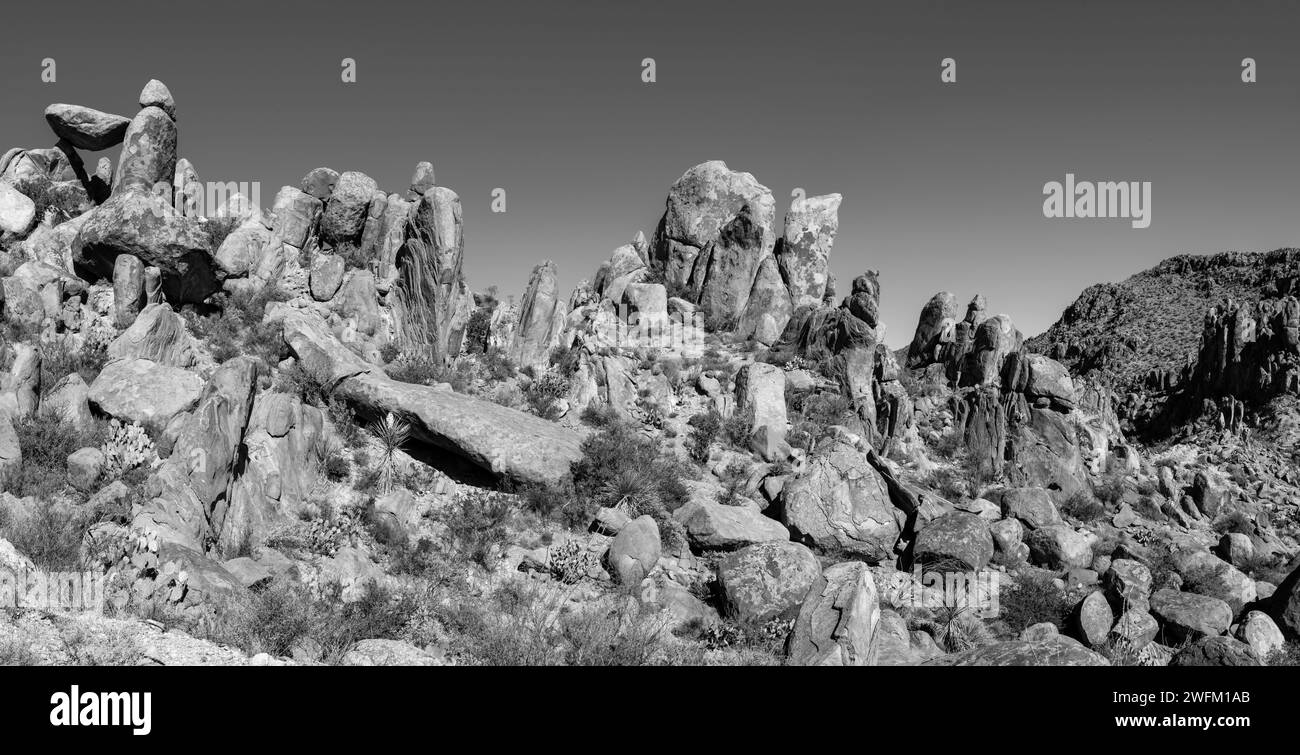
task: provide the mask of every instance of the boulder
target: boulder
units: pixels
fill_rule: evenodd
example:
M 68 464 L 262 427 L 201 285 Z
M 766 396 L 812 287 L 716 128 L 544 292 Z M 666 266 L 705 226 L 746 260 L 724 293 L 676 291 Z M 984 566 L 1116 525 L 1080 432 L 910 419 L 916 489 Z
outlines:
M 0 181 L 0 233 L 6 233 L 16 235 L 25 235 L 37 220 L 35 216 L 35 205 L 33 201 L 6 182 Z
M 77 149 L 96 151 L 107 149 L 121 143 L 131 122 L 128 118 L 103 112 L 83 106 L 63 104 L 52 104 L 45 109 L 45 119 L 59 139 L 65 140 Z
M 785 484 L 782 493 L 782 520 L 796 538 L 828 550 L 843 550 L 875 563 L 891 559 L 894 545 L 900 534 L 904 520 L 904 514 L 892 504 L 888 484 L 867 462 L 862 452 L 846 440 L 835 437 L 823 441 L 805 467 Z
M 842 198 L 840 194 L 827 195 L 795 199 L 786 213 L 783 238 L 776 254 L 782 279 L 788 283 L 792 307 L 819 306 L 825 294 L 829 267 L 829 257 L 838 229 L 838 211 Z
M 773 541 L 788 541 L 790 537 L 789 531 L 780 523 L 747 506 L 731 506 L 708 500 L 692 500 L 673 512 L 673 518 L 682 524 L 693 547 L 703 550 L 731 550 L 762 542 Z
M 727 615 L 742 622 L 764 622 L 775 618 L 793 616 L 822 572 L 816 556 L 804 546 L 790 542 L 769 542 L 755 544 L 729 554 L 717 564 L 717 579 Z
M 323 210 L 323 204 L 320 199 L 294 187 L 286 186 L 280 189 L 274 200 L 273 211 L 272 231 L 286 243 L 300 249 L 304 247 L 308 238 L 315 227 Z
M 1030 530 L 1045 526 L 1062 524 L 1063 521 L 1047 490 L 1040 488 L 1009 488 L 1002 491 L 1001 498 L 1001 509 L 1003 517 L 1014 518 L 1020 521 Z
M 1261 660 L 1252 648 L 1244 643 L 1226 636 L 1217 637 L 1202 637 L 1176 653 L 1170 661 L 1169 666 L 1181 667 L 1226 666 L 1232 667 L 1243 666 L 1262 666 Z
M 640 583 L 656 565 L 661 554 L 660 534 L 654 519 L 646 514 L 625 525 L 611 541 L 607 555 L 607 562 L 611 573 L 619 583 L 626 585 L 635 585 Z
M 156 184 L 163 182 L 170 188 L 174 179 L 177 159 L 177 130 L 175 121 L 163 109 L 156 106 L 149 106 L 140 110 L 131 121 L 122 140 L 123 144 L 112 186 L 112 194 L 138 192 L 153 192 Z M 165 200 L 171 200 L 170 191 Z
M 310 272 L 310 287 L 312 295 L 317 301 L 328 301 L 333 298 L 342 284 L 345 268 L 345 261 L 341 256 L 333 254 L 317 254 L 312 260 Z
M 108 363 L 90 386 L 87 396 L 89 403 L 103 413 L 123 420 L 157 428 L 165 427 L 176 415 L 191 409 L 197 404 L 205 381 L 195 373 L 144 359 L 120 359 Z
M 327 167 L 322 167 L 311 170 L 304 176 L 300 183 L 301 191 L 319 200 L 325 200 L 329 199 L 340 177 L 339 173 Z
M 365 639 L 356 643 L 341 659 L 340 666 L 442 666 L 442 662 L 438 657 L 405 641 L 388 639 Z
M 938 517 L 925 524 L 916 537 L 913 551 L 914 559 L 919 563 L 949 568 L 949 570 L 980 571 L 985 568 L 993 555 L 994 547 L 988 522 L 976 515 L 961 511 L 953 511 Z
M 144 303 L 144 264 L 132 254 L 119 254 L 114 262 L 113 283 L 115 324 L 120 328 L 125 328 L 131 325 Z
M 801 607 L 788 642 L 788 664 L 798 666 L 868 666 L 876 664 L 878 649 L 877 630 L 881 616 L 878 593 L 870 570 L 862 562 L 845 562 L 828 567 L 813 583 Z
M 200 346 L 188 332 L 184 319 L 173 311 L 166 303 L 149 305 L 136 316 L 131 326 L 109 344 L 107 351 L 110 359 L 146 359 L 162 365 L 186 369 L 196 366 L 200 361 Z
M 1232 623 L 1233 615 L 1232 610 L 1226 602 L 1216 598 L 1166 588 L 1155 592 L 1151 598 L 1151 612 L 1160 623 L 1166 641 L 1177 643 L 1203 636 L 1218 636 L 1227 631 Z
M 509 352 L 510 357 L 521 367 L 530 366 L 536 369 L 543 369 L 548 365 L 550 351 L 556 345 L 564 325 L 567 309 L 565 302 L 560 296 L 556 265 L 550 261 L 545 261 L 534 268 L 524 295 Z
M 1050 568 L 1060 570 L 1089 567 L 1093 561 L 1092 545 L 1096 537 L 1090 533 L 1080 532 L 1065 524 L 1043 526 L 1027 534 L 1026 541 L 1034 563 L 1042 564 Z
M 1259 659 L 1266 660 L 1274 653 L 1282 649 L 1285 645 L 1285 637 L 1274 621 L 1265 613 L 1261 611 L 1250 611 L 1237 629 L 1237 637 L 1251 648 Z
M 86 447 L 75 451 L 67 457 L 68 478 L 73 487 L 83 492 L 92 492 L 103 471 L 105 462 L 105 455 L 100 449 L 93 447 Z
M 434 188 L 436 184 L 434 167 L 429 161 L 420 161 L 415 167 L 410 184 L 407 198 L 411 200 L 417 200 L 430 189 Z
M 319 225 L 321 240 L 329 244 L 359 241 L 373 195 L 378 189 L 378 184 L 370 177 L 360 172 L 348 171 L 339 175 L 337 181 L 324 206 Z
M 1091 647 L 1100 647 L 1105 644 L 1116 619 L 1104 594 L 1098 590 L 1088 594 L 1076 607 L 1074 615 L 1075 624 L 1081 638 Z
M 1150 569 L 1140 561 L 1123 558 L 1114 558 L 1103 576 L 1105 585 L 1113 604 L 1117 606 L 1132 606 L 1144 609 L 1148 606 L 1153 584 L 1153 579 Z
M 112 277 L 116 256 L 130 253 L 146 265 L 160 268 L 165 296 L 174 303 L 199 303 L 220 289 L 220 279 L 211 253 L 209 237 L 200 222 L 175 213 L 169 202 L 154 194 L 141 191 L 116 191 L 106 202 L 88 213 L 72 249 L 73 263 L 80 274 L 91 280 Z
M 767 441 L 761 444 L 769 453 L 764 456 L 770 461 L 774 460 L 782 447 L 787 431 L 787 416 L 785 400 L 785 381 L 784 374 L 780 367 L 762 362 L 753 362 L 742 367 L 736 375 L 736 412 L 745 422 L 753 436 L 761 436 Z
M 77 372 L 72 372 L 44 391 L 41 398 L 40 411 L 42 415 L 66 423 L 79 432 L 89 432 L 95 421 L 90 411 L 87 398 L 89 389 L 83 378 Z
M 937 362 L 945 339 L 950 339 L 953 326 L 957 317 L 957 298 L 952 292 L 942 291 L 933 296 L 922 309 L 908 352 L 907 364 L 908 368 L 918 368 Z
M 152 78 L 141 91 L 138 102 L 141 108 L 155 107 L 161 109 L 172 119 L 176 120 L 176 105 L 172 94 L 163 82 Z

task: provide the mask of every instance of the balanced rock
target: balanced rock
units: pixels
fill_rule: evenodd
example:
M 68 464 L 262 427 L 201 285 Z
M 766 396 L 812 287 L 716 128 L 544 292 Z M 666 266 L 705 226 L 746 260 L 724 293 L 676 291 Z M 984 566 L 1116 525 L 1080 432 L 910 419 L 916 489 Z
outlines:
M 121 143 L 131 122 L 128 118 L 103 112 L 83 106 L 63 104 L 52 104 L 45 109 L 45 117 L 51 128 L 58 137 L 65 140 L 78 149 L 97 151 L 107 149 Z

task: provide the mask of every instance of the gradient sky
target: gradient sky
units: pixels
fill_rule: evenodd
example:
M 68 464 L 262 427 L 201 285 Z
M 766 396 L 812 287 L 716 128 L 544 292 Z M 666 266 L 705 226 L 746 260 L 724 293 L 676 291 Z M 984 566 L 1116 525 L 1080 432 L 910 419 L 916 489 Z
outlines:
M 416 161 L 433 161 L 439 182 L 463 197 L 469 285 L 519 296 L 536 261 L 554 258 L 569 288 L 639 230 L 652 233 L 671 183 L 691 165 L 714 158 L 751 173 L 774 191 L 782 215 L 793 188 L 844 194 L 832 266 L 844 291 L 853 274 L 881 270 L 883 319 L 893 346 L 909 340 L 922 304 L 937 290 L 987 295 L 991 311 L 1008 313 L 1028 336 L 1044 330 L 1087 284 L 1120 280 L 1173 254 L 1263 250 L 1299 244 L 1300 12 L 1286 2 L 788 2 L 410 2 L 73 2 L 7 4 L 0 56 L 0 149 L 54 144 L 41 113 L 50 102 L 71 102 L 132 116 L 140 88 L 153 76 L 168 84 L 177 101 L 181 151 L 207 180 L 263 182 L 263 204 L 316 165 L 367 172 L 389 191 L 405 189 Z M 1042 186 L 1070 171 L 1083 179 L 1153 181 L 1152 227 L 1134 231 L 1126 221 L 1048 220 L 1042 217 Z M 1259 83 L 1240 83 L 1240 60 L 1249 55 L 1259 62 Z M 958 83 L 940 84 L 939 60 L 951 56 L 958 62 Z M 344 56 L 358 60 L 358 83 L 339 81 Z M 657 59 L 658 83 L 641 83 L 640 60 Z M 508 213 L 489 212 L 494 187 L 507 189 Z M 40 82 L 40 60 L 57 60 L 58 83 Z

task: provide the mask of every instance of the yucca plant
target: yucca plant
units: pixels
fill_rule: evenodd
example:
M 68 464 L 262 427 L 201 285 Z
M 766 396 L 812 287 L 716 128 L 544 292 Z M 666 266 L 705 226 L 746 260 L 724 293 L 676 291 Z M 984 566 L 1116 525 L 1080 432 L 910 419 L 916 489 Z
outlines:
M 411 428 L 408 422 L 389 412 L 381 420 L 371 423 L 368 427 L 369 432 L 378 440 L 383 450 L 379 484 L 385 494 L 391 490 L 395 469 L 395 455 L 409 440 Z

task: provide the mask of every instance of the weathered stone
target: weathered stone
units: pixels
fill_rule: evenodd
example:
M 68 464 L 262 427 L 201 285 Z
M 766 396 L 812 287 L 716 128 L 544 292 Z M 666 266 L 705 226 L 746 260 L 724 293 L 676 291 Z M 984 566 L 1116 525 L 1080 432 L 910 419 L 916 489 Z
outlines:
M 332 254 L 318 254 L 312 259 L 310 274 L 310 285 L 312 296 L 318 301 L 328 301 L 333 298 L 341 286 L 345 270 L 345 261 L 341 256 Z
M 1233 621 L 1232 609 L 1221 599 L 1170 589 L 1161 589 L 1151 596 L 1151 613 L 1159 620 L 1166 640 L 1176 643 L 1202 636 L 1217 636 L 1227 631 Z
M 35 205 L 32 200 L 7 183 L 0 181 L 0 233 L 7 233 L 17 235 L 25 235 L 36 221 L 35 212 Z
M 987 522 L 975 515 L 960 511 L 955 511 L 943 515 L 925 524 L 915 539 L 914 558 L 920 563 L 941 566 L 949 566 L 954 570 L 977 571 L 982 570 L 993 556 L 994 546 Z
M 1050 640 L 1034 642 L 1020 640 L 999 642 L 935 658 L 923 664 L 939 666 L 1109 666 L 1109 662 L 1102 656 L 1086 648 L 1078 642 L 1063 636 L 1058 636 Z
M 321 201 L 329 199 L 340 177 L 339 173 L 327 167 L 321 167 L 312 170 L 304 176 L 300 183 L 300 187 L 303 192 Z
M 1170 661 L 1169 666 L 1225 666 L 1229 667 L 1246 666 L 1259 666 L 1263 665 L 1254 650 L 1248 645 L 1231 637 L 1202 637 L 1176 653 Z
M 123 139 L 123 145 L 112 187 L 113 194 L 138 191 L 153 192 L 155 185 L 164 181 L 170 188 L 174 178 L 177 159 L 177 130 L 175 121 L 162 108 L 152 106 L 141 109 L 131 121 Z M 170 195 L 164 199 L 171 201 Z
M 68 481 L 77 489 L 84 492 L 89 492 L 93 490 L 103 471 L 105 460 L 105 455 L 100 449 L 92 447 L 86 447 L 75 451 L 67 457 Z
M 785 399 L 785 378 L 781 368 L 767 363 L 755 362 L 743 366 L 736 376 L 736 412 L 744 421 L 752 434 L 764 433 L 774 436 L 778 445 L 785 439 L 787 421 Z M 774 461 L 774 454 L 765 457 Z
M 321 200 L 295 187 L 285 186 L 280 189 L 274 200 L 272 230 L 286 243 L 298 248 L 304 247 L 309 236 L 315 227 L 323 210 L 323 204 Z
M 1259 658 L 1265 660 L 1285 646 L 1285 637 L 1274 621 L 1265 613 L 1261 611 L 1250 611 L 1237 630 L 1237 636 L 1251 648 Z
M 114 262 L 113 283 L 115 324 L 120 328 L 129 327 L 142 307 L 144 299 L 144 264 L 132 254 L 119 254 Z
M 322 241 L 332 244 L 359 241 L 366 218 L 369 205 L 379 185 L 371 178 L 361 172 L 348 171 L 339 175 L 336 183 L 325 204 L 319 226 Z
M 567 314 L 565 303 L 559 295 L 556 265 L 548 260 L 535 267 L 523 298 L 510 351 L 511 358 L 520 366 L 530 365 L 536 368 L 544 368 L 548 362 L 550 350 L 556 345 Z
M 876 634 L 881 615 L 878 592 L 870 570 L 862 562 L 844 562 L 825 569 L 809 590 L 794 625 L 788 645 L 788 663 L 797 666 L 875 666 L 879 641 Z
M 58 137 L 65 140 L 78 149 L 94 151 L 104 150 L 121 143 L 131 122 L 128 118 L 103 112 L 83 106 L 63 104 L 52 104 L 45 109 L 45 117 L 47 122 Z
M 1087 595 L 1077 606 L 1074 618 L 1080 636 L 1090 647 L 1100 647 L 1104 645 L 1110 633 L 1115 618 L 1110 606 L 1102 592 L 1096 591 Z
M 684 526 L 691 544 L 697 548 L 707 550 L 730 550 L 761 542 L 774 541 L 788 541 L 790 537 L 788 530 L 780 523 L 747 506 L 730 506 L 706 500 L 692 500 L 674 511 L 673 517 Z
M 862 452 L 845 440 L 835 438 L 823 442 L 805 468 L 785 484 L 782 494 L 784 522 L 797 538 L 824 548 L 858 554 L 871 563 L 890 559 L 904 520 L 902 512 L 893 506 L 886 481 L 866 462 Z
M 1065 524 L 1058 524 L 1041 527 L 1029 533 L 1026 538 L 1034 562 L 1056 569 L 1085 568 L 1091 565 L 1093 557 L 1091 547 L 1096 538 L 1090 533 L 1082 533 Z
M 821 573 L 820 565 L 812 552 L 800 544 L 788 542 L 769 542 L 752 545 L 727 555 L 718 563 L 717 577 L 727 614 L 738 621 L 762 622 L 795 614 Z
M 410 184 L 407 198 L 411 200 L 417 200 L 436 185 L 434 167 L 429 161 L 420 161 L 415 167 Z
M 160 428 L 165 426 L 176 415 L 192 408 L 197 404 L 203 388 L 203 380 L 197 374 L 143 359 L 122 359 L 108 363 L 89 388 L 87 397 L 90 404 L 109 416 Z
M 176 120 L 176 108 L 174 98 L 164 83 L 152 78 L 141 91 L 138 102 L 141 108 L 155 107 L 161 109 L 172 119 Z
M 163 365 L 185 369 L 196 366 L 200 361 L 198 344 L 188 332 L 183 318 L 164 303 L 148 305 L 135 319 L 131 326 L 109 344 L 107 351 L 110 359 L 146 359 Z
M 655 566 L 661 554 L 660 534 L 654 519 L 647 515 L 643 515 L 627 524 L 610 543 L 607 558 L 611 574 L 622 584 L 629 585 L 639 584 Z
M 830 254 L 838 228 L 838 209 L 842 199 L 840 193 L 794 199 L 785 217 L 784 236 L 776 257 L 783 279 L 788 283 L 793 307 L 819 305 L 825 294 Z
M 1003 516 L 1018 519 L 1030 530 L 1045 526 L 1062 524 L 1062 519 L 1048 492 L 1040 488 L 1009 488 L 1002 491 L 1001 498 L 1001 508 Z

